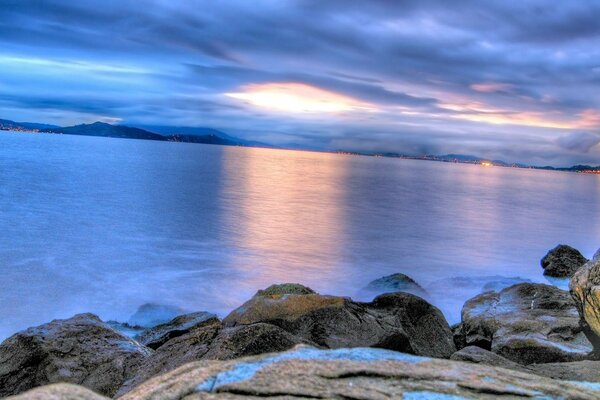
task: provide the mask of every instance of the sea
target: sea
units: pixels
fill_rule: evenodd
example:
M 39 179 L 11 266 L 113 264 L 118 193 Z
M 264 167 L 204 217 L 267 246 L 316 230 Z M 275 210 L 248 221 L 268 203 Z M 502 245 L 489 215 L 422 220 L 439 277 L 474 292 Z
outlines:
M 588 259 L 600 246 L 600 176 L 559 172 L 313 152 L 61 135 L 0 132 L 0 340 L 30 326 L 88 311 L 106 320 L 126 321 L 142 304 L 153 303 L 193 311 L 208 311 L 224 316 L 250 298 L 258 290 L 274 283 L 293 282 L 305 284 L 320 293 L 345 296 L 368 302 L 377 294 L 364 289 L 370 281 L 396 272 L 410 276 L 426 290 L 426 299 L 439 308 L 451 324 L 459 321 L 463 302 L 485 289 L 498 289 L 524 280 L 565 286 L 565 281 L 549 282 L 542 274 L 540 259 L 552 248 L 562 242 L 580 250 Z

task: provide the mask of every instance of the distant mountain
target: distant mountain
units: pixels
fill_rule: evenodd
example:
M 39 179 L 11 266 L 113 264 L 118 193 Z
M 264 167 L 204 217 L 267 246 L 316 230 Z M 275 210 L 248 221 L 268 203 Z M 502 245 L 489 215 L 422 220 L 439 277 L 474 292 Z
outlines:
M 166 141 L 168 139 L 161 135 L 147 131 L 142 129 L 129 127 L 120 125 L 113 125 L 101 122 L 97 122 L 90 124 L 84 124 L 68 127 L 44 129 L 41 132 L 54 133 L 88 136 L 93 136 L 119 138 L 141 139 L 148 140 Z
M 213 144 L 232 145 L 252 147 L 264 147 L 271 148 L 276 147 L 266 143 L 255 141 L 251 141 L 231 136 L 217 129 L 205 127 L 190 127 L 174 126 L 152 125 L 145 125 L 133 124 L 140 128 L 159 133 L 168 137 L 176 138 L 185 138 L 188 140 L 182 140 L 197 143 L 204 143 Z M 203 138 L 198 140 L 198 137 Z M 173 140 L 176 141 L 183 141 L 181 140 Z
M 242 145 L 238 142 L 234 141 L 218 136 L 214 134 L 202 135 L 194 135 L 177 134 L 173 135 L 166 136 L 167 141 L 179 142 L 194 143 L 211 144 L 226 145 L 233 146 L 237 146 Z
M 59 127 L 55 125 L 35 123 L 25 122 L 17 122 L 10 120 L 0 119 L 0 130 L 4 130 L 27 131 L 38 131 L 44 129 L 57 128 Z

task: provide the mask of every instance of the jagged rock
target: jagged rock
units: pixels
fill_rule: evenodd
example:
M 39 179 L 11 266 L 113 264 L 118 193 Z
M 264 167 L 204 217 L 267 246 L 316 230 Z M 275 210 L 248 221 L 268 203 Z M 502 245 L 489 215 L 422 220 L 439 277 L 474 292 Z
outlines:
M 467 301 L 462 311 L 462 326 L 466 339 L 466 344 L 478 346 L 491 351 L 520 364 L 578 361 L 584 359 L 593 348 L 579 325 L 579 317 L 574 303 L 568 293 L 550 285 L 525 283 L 516 285 L 498 292 L 487 292 Z
M 276 325 L 293 334 L 327 348 L 354 347 L 379 347 L 421 355 L 445 358 L 449 357 L 455 350 L 451 331 L 444 317 L 438 309 L 419 297 L 406 293 L 399 292 L 380 295 L 370 303 L 359 303 L 347 298 L 314 294 L 293 294 L 266 296 L 256 296 L 228 315 L 223 321 L 227 327 L 252 324 L 261 322 Z
M 600 382 L 600 361 L 583 360 L 583 361 L 562 363 L 555 363 L 537 364 L 529 365 L 528 369 L 537 374 L 551 378 L 575 381 Z
M 407 275 L 401 273 L 400 272 L 371 281 L 362 291 L 376 295 L 393 292 L 407 292 L 420 297 L 427 297 L 427 293 L 424 288 Z
M 218 318 L 214 314 L 206 312 L 196 312 L 179 316 L 168 322 L 146 330 L 134 338 L 139 342 L 153 349 L 156 349 L 168 341 L 176 337 L 184 335 L 192 330 L 215 322 L 219 322 Z
M 600 261 L 600 247 L 595 253 L 592 258 L 593 261 Z
M 454 353 L 450 358 L 451 360 L 460 361 L 464 361 L 474 363 L 479 363 L 493 366 L 506 368 L 524 372 L 530 372 L 526 368 L 495 353 L 476 346 L 468 346 Z
M 400 398 L 409 399 L 467 399 L 530 398 L 597 399 L 600 395 L 600 389 L 594 385 L 556 380 L 521 372 L 491 366 L 446 360 L 424 358 L 381 349 L 367 349 L 363 348 L 328 350 L 318 350 L 310 348 L 300 348 L 289 352 L 227 361 L 197 362 L 185 365 L 174 371 L 151 379 L 124 396 L 121 400 L 180 399 L 257 399 L 261 398 L 370 399 Z
M 541 260 L 541 265 L 544 270 L 544 275 L 555 277 L 570 277 L 582 266 L 588 261 L 579 251 L 567 245 L 561 244 L 548 252 Z
M 211 319 L 205 328 L 196 329 L 186 334 L 168 341 L 155 352 L 138 372 L 134 378 L 127 382 L 119 391 L 119 395 L 125 393 L 152 376 L 172 370 L 188 362 L 199 360 L 226 360 L 240 357 L 287 350 L 298 344 L 309 343 L 293 335 L 276 326 L 262 323 L 225 329 L 219 322 Z
M 582 328 L 594 346 L 594 353 L 597 358 L 600 354 L 600 260 L 588 262 L 573 275 L 569 285 L 571 294 L 575 302 L 581 318 L 581 324 Z
M 131 316 L 127 322 L 128 325 L 134 327 L 151 328 L 161 324 L 167 323 L 176 317 L 187 313 L 187 311 L 181 308 L 175 306 L 147 303 L 139 307 L 137 311 Z
M 130 379 L 144 361 L 151 355 L 152 351 L 112 329 L 93 314 L 80 314 L 65 320 L 55 320 L 49 323 L 20 332 L 5 340 L 0 346 L 0 396 L 17 394 L 34 387 L 51 383 L 64 382 L 80 384 L 99 393 L 112 396 L 126 379 Z
M 108 398 L 100 395 L 90 390 L 78 385 L 63 383 L 58 383 L 39 387 L 27 391 L 19 395 L 9 397 L 5 400 L 108 400 Z

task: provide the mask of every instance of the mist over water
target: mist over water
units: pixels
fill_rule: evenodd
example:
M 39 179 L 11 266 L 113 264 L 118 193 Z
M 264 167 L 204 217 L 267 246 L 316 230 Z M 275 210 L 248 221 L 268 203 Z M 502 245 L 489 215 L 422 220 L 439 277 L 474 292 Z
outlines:
M 278 282 L 300 282 L 322 293 L 370 300 L 372 295 L 362 290 L 370 280 L 396 272 L 408 274 L 428 290 L 429 300 L 442 309 L 451 323 L 459 321 L 462 304 L 489 282 L 512 276 L 546 283 L 538 260 L 557 243 L 571 244 L 589 258 L 600 245 L 600 177 L 567 173 L 291 151 L 56 135 L 0 134 L 0 339 L 27 327 L 82 312 L 94 312 L 104 319 L 126 320 L 141 304 L 152 302 L 178 306 L 192 311 L 207 310 L 223 316 L 253 295 L 256 290 Z

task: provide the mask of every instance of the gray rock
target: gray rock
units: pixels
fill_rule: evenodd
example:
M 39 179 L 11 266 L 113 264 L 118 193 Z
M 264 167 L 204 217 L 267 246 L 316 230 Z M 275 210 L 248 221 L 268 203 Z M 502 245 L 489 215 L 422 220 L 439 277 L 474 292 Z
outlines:
M 520 399 L 525 398 L 548 399 L 600 399 L 600 389 L 594 385 L 557 380 L 502 368 L 447 360 L 423 358 L 382 349 L 367 349 L 363 348 L 328 350 L 319 350 L 308 348 L 300 348 L 289 352 L 226 361 L 198 362 L 185 365 L 174 371 L 151 379 L 124 396 L 121 400 L 171 399 L 169 400 L 296 398 L 331 399 L 455 399 Z
M 79 384 L 104 395 L 112 396 L 126 379 L 130 379 L 145 360 L 151 355 L 152 351 L 112 329 L 93 314 L 80 314 L 65 320 L 55 320 L 49 323 L 20 332 L 5 340 L 0 346 L 0 396 L 14 395 L 34 387 L 51 383 L 63 382 Z
M 507 359 L 495 353 L 476 346 L 468 346 L 454 353 L 450 358 L 451 360 L 485 364 L 488 365 L 510 369 L 523 372 L 532 372 L 523 366 Z
M 424 288 L 407 275 L 401 273 L 400 272 L 371 281 L 362 291 L 377 295 L 385 293 L 398 292 L 407 292 L 420 297 L 427 297 L 427 293 Z
M 579 317 L 574 303 L 568 293 L 550 285 L 524 283 L 507 288 L 499 292 L 487 292 L 467 301 L 462 310 L 462 327 L 468 346 L 475 345 L 491 351 L 520 364 L 579 361 L 585 358 L 592 351 L 592 346 L 579 325 Z
M 595 253 L 592 258 L 593 261 L 600 261 L 600 247 Z
M 570 277 L 582 266 L 588 261 L 579 251 L 567 245 L 561 244 L 551 250 L 541 259 L 541 265 L 544 270 L 544 275 L 555 277 Z
M 600 382 L 600 361 L 583 360 L 585 361 L 561 363 L 555 363 L 537 364 L 529 365 L 528 368 L 534 373 L 551 378 L 573 381 Z
M 176 317 L 187 313 L 187 311 L 181 308 L 175 306 L 147 303 L 139 307 L 137 311 L 131 316 L 127 322 L 129 326 L 134 327 L 151 328 L 158 325 L 166 323 Z
M 275 326 L 261 323 L 231 328 L 225 328 L 217 321 L 211 319 L 206 326 L 192 331 L 167 342 L 156 351 L 132 379 L 125 383 L 118 394 L 122 395 L 149 378 L 158 374 L 167 372 L 191 361 L 204 360 L 225 360 L 264 353 L 288 350 L 298 344 L 311 344 Z
M 436 308 L 421 298 L 408 293 L 399 292 L 380 295 L 370 303 L 357 303 L 347 298 L 314 294 L 292 294 L 268 296 L 256 296 L 228 315 L 223 322 L 228 327 L 253 324 L 262 322 L 278 326 L 294 335 L 327 348 L 354 347 L 378 347 L 422 355 L 447 358 L 455 351 L 451 330 L 441 312 Z
M 63 383 L 47 385 L 29 390 L 19 395 L 9 397 L 5 400 L 108 400 L 108 398 L 95 393 L 90 390 L 78 385 Z
M 146 330 L 135 337 L 137 341 L 153 349 L 157 349 L 169 340 L 187 333 L 194 329 L 219 321 L 215 314 L 204 312 L 196 312 L 179 316 L 168 322 Z

